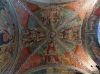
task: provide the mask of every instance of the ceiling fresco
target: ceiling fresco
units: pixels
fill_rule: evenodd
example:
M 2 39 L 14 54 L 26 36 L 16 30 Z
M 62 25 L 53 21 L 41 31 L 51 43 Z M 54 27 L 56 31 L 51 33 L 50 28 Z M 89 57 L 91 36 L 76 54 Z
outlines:
M 62 1 L 56 0 L 10 0 L 0 0 L 4 2 L 0 4 L 1 6 L 0 15 L 4 15 L 5 16 L 0 16 L 1 21 L 0 22 L 0 30 L 1 28 L 0 35 L 0 48 L 1 52 L 0 55 L 1 59 L 0 66 L 0 70 L 2 74 L 60 74 L 66 74 L 64 73 L 71 74 L 84 74 L 84 73 L 88 74 L 95 73 L 99 74 L 97 69 L 96 66 L 97 65 L 95 62 L 98 61 L 99 57 L 99 45 L 98 41 L 99 37 L 99 30 L 98 23 L 100 22 L 99 11 L 99 2 L 96 6 L 95 3 L 98 1 L 96 0 L 60 0 Z M 94 62 L 91 58 L 91 55 L 95 61 L 96 60 L 97 61 Z M 3 61 L 4 59 L 9 60 L 4 62 Z M 3 20 L 1 19 L 4 18 Z M 9 72 L 7 71 L 10 70 Z
M 9 10 L 11 10 L 9 5 L 10 4 L 5 1 L 2 1 L 0 0 L 0 74 L 6 73 L 10 70 L 14 63 L 17 53 L 18 49 L 17 50 L 18 42 L 18 28 L 17 24 L 15 20 L 12 20 L 16 17 L 12 15 L 15 14 Z

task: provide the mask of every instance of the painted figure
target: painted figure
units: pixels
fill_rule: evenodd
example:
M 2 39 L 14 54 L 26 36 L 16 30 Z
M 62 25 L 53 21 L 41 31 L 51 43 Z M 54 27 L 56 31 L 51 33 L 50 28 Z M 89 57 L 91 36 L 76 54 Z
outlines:
M 57 53 L 58 54 L 56 49 L 54 45 L 54 42 L 50 42 L 48 47 L 46 51 L 45 49 L 46 54 L 45 52 L 45 63 L 55 63 L 60 62 L 60 58 L 59 60 Z
M 44 35 L 41 31 L 37 30 L 36 33 L 37 37 L 37 41 L 40 41 L 44 39 Z
M 31 32 L 34 31 L 27 28 L 23 28 L 25 29 L 22 29 L 22 42 L 25 44 L 30 44 L 34 42 L 35 42 L 35 37 L 33 33 Z
M 90 39 L 91 40 L 89 44 L 90 46 L 90 48 L 94 54 L 97 58 L 100 58 L 100 48 L 99 48 L 97 43 L 94 41 L 94 38 L 91 34 Z
M 76 43 L 80 43 L 78 42 L 79 38 L 79 32 L 80 26 L 75 26 L 71 28 L 66 28 L 65 30 L 60 33 L 62 33 L 62 37 L 64 40 L 71 41 Z M 61 36 L 61 35 L 60 34 L 60 36 Z

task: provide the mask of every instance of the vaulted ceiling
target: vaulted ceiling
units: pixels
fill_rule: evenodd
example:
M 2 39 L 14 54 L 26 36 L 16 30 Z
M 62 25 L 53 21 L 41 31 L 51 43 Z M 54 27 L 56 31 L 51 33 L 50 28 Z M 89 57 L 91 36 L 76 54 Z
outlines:
M 100 63 L 100 11 L 100 1 L 98 0 L 8 0 L 0 0 L 0 74 L 47 74 L 58 73 L 62 74 L 66 73 L 70 74 L 81 73 L 90 74 L 94 73 L 95 74 L 99 74 L 99 71 L 97 67 L 99 67 Z

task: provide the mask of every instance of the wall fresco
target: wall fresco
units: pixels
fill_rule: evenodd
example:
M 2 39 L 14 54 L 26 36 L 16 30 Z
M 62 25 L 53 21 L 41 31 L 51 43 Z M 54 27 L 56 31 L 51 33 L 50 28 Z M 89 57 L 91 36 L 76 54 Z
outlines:
M 82 29 L 84 30 L 84 37 L 82 34 L 83 42 L 84 46 L 88 49 L 88 51 L 92 57 L 95 61 L 96 62 L 99 64 L 100 56 L 100 47 L 98 39 L 98 31 L 99 27 L 98 29 L 99 23 L 100 13 L 97 12 L 100 12 L 100 5 L 99 4 L 95 4 L 97 5 L 95 6 L 93 12 L 89 15 L 91 16 L 87 16 L 84 21 L 83 24 L 84 25 Z M 89 44 L 88 46 L 86 45 Z M 83 32 L 82 33 L 83 35 Z
M 17 52 L 17 48 L 16 47 L 18 43 L 18 35 L 17 37 L 18 32 L 16 31 L 18 31 L 18 27 L 17 27 L 15 22 L 13 22 L 15 21 L 11 19 L 14 19 L 12 12 L 10 11 L 10 7 L 8 2 L 0 0 L 0 73 L 5 73 L 10 69 L 11 69 L 12 66 L 16 58 Z

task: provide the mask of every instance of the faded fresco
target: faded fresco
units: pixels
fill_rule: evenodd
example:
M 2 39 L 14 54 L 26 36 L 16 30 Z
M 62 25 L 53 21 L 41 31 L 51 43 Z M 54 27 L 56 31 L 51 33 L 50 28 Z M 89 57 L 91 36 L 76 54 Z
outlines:
M 41 6 L 41 4 L 38 6 L 37 2 L 36 4 L 32 3 L 34 5 L 31 5 L 31 3 L 28 3 L 24 1 L 19 0 L 19 2 L 21 6 L 25 12 L 24 15 L 28 15 L 19 20 L 23 20 L 23 18 L 27 17 L 26 22 L 26 23 L 22 21 L 21 24 L 21 32 L 20 39 L 21 37 L 21 42 L 20 44 L 22 49 L 25 50 L 27 47 L 27 50 L 31 52 L 29 57 L 25 60 L 25 58 L 22 58 L 26 61 L 23 63 L 21 63 L 25 65 L 19 65 L 17 66 L 21 66 L 18 71 L 16 71 L 17 67 L 15 70 L 16 72 L 20 73 L 20 74 L 24 72 L 27 74 L 28 72 L 33 73 L 39 69 L 51 66 L 52 70 L 53 68 L 53 64 L 54 66 L 63 65 L 70 66 L 77 67 L 75 66 L 74 65 L 73 61 L 74 63 L 77 59 L 78 62 L 79 58 L 74 56 L 76 56 L 76 54 L 80 56 L 81 57 L 78 53 L 78 47 L 79 49 L 82 43 L 81 38 L 81 28 L 83 20 L 87 11 L 88 11 L 89 5 L 86 5 L 86 7 L 88 7 L 81 10 L 85 12 L 76 12 L 77 11 L 79 7 L 77 6 L 81 6 L 84 2 L 84 0 L 82 1 L 75 2 L 64 5 L 52 6 L 54 5 L 46 6 Z M 83 61 L 87 64 L 89 64 L 89 63 L 85 61 L 88 59 L 84 58 L 85 60 Z M 79 63 L 82 64 L 80 60 L 77 64 Z M 86 69 L 87 70 L 84 66 L 82 69 Z M 30 8 L 34 6 L 34 9 Z M 19 15 L 21 15 L 18 10 Z M 75 13 L 75 11 L 77 15 L 73 14 Z M 49 70 L 47 68 L 46 71 L 48 71 Z M 30 64 L 27 62 L 31 62 Z M 74 7 L 72 6 L 73 4 L 74 6 Z M 82 46 L 81 49 L 83 49 Z M 85 55 L 84 55 L 85 57 L 87 56 Z M 27 71 L 27 72 L 24 71 L 28 70 Z M 76 60 L 71 60 L 74 59 Z M 50 72 L 46 72 L 48 73 Z M 52 73 L 54 73 L 53 71 Z M 65 73 L 67 73 L 66 71 Z
M 39 2 L 37 2 L 42 0 L 35 1 L 35 3 L 34 0 L 13 0 L 5 1 L 7 0 L 2 0 L 0 10 L 0 59 L 0 69 L 1 73 L 4 72 L 4 74 L 5 74 L 7 70 L 5 69 L 11 70 L 7 73 L 12 74 L 62 74 L 74 74 L 81 73 L 79 74 L 89 73 L 96 71 L 97 69 L 94 62 L 92 62 L 94 65 L 91 64 L 92 59 L 88 58 L 87 59 L 87 54 L 83 48 L 87 47 L 88 52 L 89 51 L 91 55 L 94 54 L 93 57 L 99 58 L 100 54 L 99 53 L 98 41 L 97 36 L 97 30 L 98 24 L 97 24 L 99 20 L 96 21 L 97 18 L 100 18 L 94 15 L 96 13 L 95 12 L 91 14 L 90 18 L 88 23 L 85 23 L 85 18 L 87 18 L 87 14 L 89 11 L 95 5 L 96 1 L 94 0 L 90 1 L 86 0 L 70 0 L 57 2 L 56 0 L 50 2 L 52 3 L 48 5 L 48 0 L 47 0 L 46 4 L 43 0 L 43 3 Z M 84 41 L 85 39 L 89 45 L 88 48 L 86 45 Z M 94 23 L 96 23 L 96 26 L 94 26 Z M 17 54 L 17 50 L 19 50 L 18 52 Z M 83 26 L 81 25 L 86 24 Z M 11 4 L 12 6 L 9 5 Z M 97 9 L 100 7 L 96 8 Z M 90 15 L 89 13 L 88 16 Z

